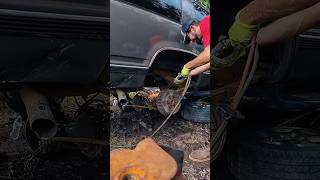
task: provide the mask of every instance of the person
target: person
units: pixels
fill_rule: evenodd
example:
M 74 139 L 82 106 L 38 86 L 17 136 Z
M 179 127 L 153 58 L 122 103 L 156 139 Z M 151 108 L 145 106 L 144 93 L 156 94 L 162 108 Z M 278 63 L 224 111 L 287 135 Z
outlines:
M 175 79 L 174 82 L 177 85 L 184 83 L 188 75 L 194 76 L 199 74 L 210 69 L 210 15 L 206 15 L 200 22 L 197 22 L 187 17 L 183 20 L 182 25 L 181 33 L 183 34 L 184 38 L 184 44 L 193 43 L 203 44 L 204 46 L 204 50 L 195 58 L 184 65 L 181 71 Z
M 320 22 L 320 0 L 285 0 L 279 1 L 259 0 L 252 1 L 237 13 L 235 20 L 228 32 L 229 38 L 221 42 L 225 45 L 220 47 L 226 47 L 231 46 L 228 48 L 224 48 L 229 50 L 229 54 L 225 53 L 223 57 L 215 56 L 215 50 L 212 51 L 213 55 L 211 55 L 211 66 L 213 70 L 218 70 L 232 65 L 239 59 L 246 54 L 252 38 L 256 35 L 256 41 L 258 45 L 263 45 L 275 43 L 293 37 L 302 32 L 319 24 Z
M 177 86 L 185 82 L 188 75 L 192 76 L 197 75 L 201 73 L 210 69 L 210 15 L 206 15 L 199 23 L 189 18 L 186 18 L 183 20 L 181 32 L 184 37 L 184 44 L 193 43 L 203 44 L 204 50 L 195 58 L 184 65 L 181 71 L 175 79 L 174 82 Z M 210 148 L 209 146 L 191 152 L 189 155 L 190 159 L 197 162 L 204 162 L 210 160 Z
M 299 33 L 303 32 L 308 29 L 320 24 L 320 0 L 284 0 L 280 1 L 260 0 L 253 0 L 236 14 L 235 20 L 228 31 L 228 39 L 222 39 L 222 43 L 218 43 L 217 47 L 221 47 L 229 53 L 221 53 L 222 57 L 216 55 L 217 50 L 215 48 L 210 52 L 212 52 L 211 56 L 207 54 L 210 50 L 210 45 L 197 57 L 193 60 L 185 64 L 183 68 L 175 80 L 176 85 L 184 82 L 188 75 L 192 76 L 202 73 L 210 68 L 214 71 L 233 65 L 236 61 L 247 54 L 252 38 L 256 37 L 257 44 L 260 45 L 275 43 L 295 36 Z M 191 43 L 202 37 L 201 28 L 199 33 L 199 27 L 195 26 L 192 30 L 184 25 L 182 29 L 185 33 L 185 37 L 190 39 Z M 202 155 L 207 153 L 200 152 Z M 208 64 L 208 56 L 210 60 Z

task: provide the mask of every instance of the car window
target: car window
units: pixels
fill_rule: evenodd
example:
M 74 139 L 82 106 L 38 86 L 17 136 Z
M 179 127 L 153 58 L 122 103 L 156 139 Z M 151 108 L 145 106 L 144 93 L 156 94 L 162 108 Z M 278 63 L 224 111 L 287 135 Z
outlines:
M 108 1 L 106 0 L 95 0 L 91 1 L 87 0 L 54 0 L 56 1 L 67 2 L 80 4 L 93 5 L 104 5 L 108 4 Z
M 204 16 L 208 15 L 208 12 L 200 5 L 193 1 L 193 3 L 195 10 L 195 18 L 198 20 L 196 21 L 200 21 Z
M 71 7 L 78 6 L 87 8 L 91 8 L 97 6 L 104 6 L 104 7 L 110 3 L 108 0 L 92 0 L 94 1 L 86 0 L 26 0 L 28 1 L 22 0 L 16 0 L 2 1 L 0 0 L 1 4 L 14 4 L 16 3 L 21 5 L 22 6 L 25 4 L 44 4 L 51 5 L 53 6 L 57 4 L 60 6 Z
M 84 0 L 56 0 L 54 1 L 59 1 L 68 2 L 80 4 L 95 5 L 105 5 L 109 3 L 107 0 L 96 0 L 92 1 Z
M 200 21 L 203 17 L 209 14 L 209 12 L 201 6 L 202 5 L 197 4 L 195 0 L 182 0 L 182 18 L 189 17 L 196 20 L 196 21 Z
M 181 1 L 179 0 L 123 0 L 125 1 L 147 9 L 154 12 L 162 15 L 168 18 L 177 22 L 180 22 L 181 12 Z
M 183 19 L 188 17 L 195 20 L 199 22 L 205 17 L 203 16 L 209 15 L 209 11 L 203 8 L 201 5 L 197 4 L 195 0 L 182 0 L 182 14 L 181 21 L 182 23 Z M 195 43 L 191 43 L 190 45 L 195 47 L 194 48 L 198 53 L 202 51 L 204 49 L 203 45 Z

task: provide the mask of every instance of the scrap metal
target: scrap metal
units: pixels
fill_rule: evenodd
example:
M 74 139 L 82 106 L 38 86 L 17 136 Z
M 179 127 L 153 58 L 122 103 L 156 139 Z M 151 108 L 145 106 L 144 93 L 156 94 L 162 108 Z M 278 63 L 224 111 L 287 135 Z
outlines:
M 135 149 L 131 150 L 122 148 L 114 150 L 110 152 L 110 180 L 145 179 L 151 180 L 166 179 L 174 179 L 178 172 L 178 165 L 174 158 L 161 148 L 152 138 L 147 138 L 138 143 Z

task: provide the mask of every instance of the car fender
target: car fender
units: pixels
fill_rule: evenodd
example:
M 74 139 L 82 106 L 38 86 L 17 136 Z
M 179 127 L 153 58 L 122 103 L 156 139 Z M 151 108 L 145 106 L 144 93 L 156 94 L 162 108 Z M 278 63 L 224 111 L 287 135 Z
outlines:
M 196 57 L 199 53 L 196 49 L 191 47 L 192 46 L 188 46 L 174 42 L 166 41 L 164 42 L 160 42 L 155 45 L 151 48 L 150 49 L 147 55 L 147 59 L 149 60 L 148 66 L 146 67 L 150 68 L 154 62 L 154 61 L 159 54 L 160 53 L 164 51 L 172 50 L 174 51 L 186 53 L 192 55 Z

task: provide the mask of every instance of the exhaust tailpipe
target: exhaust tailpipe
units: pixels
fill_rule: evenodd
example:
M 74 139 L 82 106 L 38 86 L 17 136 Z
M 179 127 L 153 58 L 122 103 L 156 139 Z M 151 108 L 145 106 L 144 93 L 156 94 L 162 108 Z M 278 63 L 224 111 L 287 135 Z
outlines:
M 57 126 L 56 122 L 54 118 L 47 99 L 44 95 L 29 87 L 25 87 L 21 90 L 20 94 L 23 102 L 24 102 L 26 109 L 28 117 L 28 120 L 32 131 L 40 138 L 51 138 L 55 136 L 57 131 Z
M 124 106 L 128 105 L 129 102 L 124 92 L 125 91 L 123 91 L 119 89 L 118 90 L 117 88 L 116 93 L 118 97 L 118 100 L 120 104 L 120 105 Z

